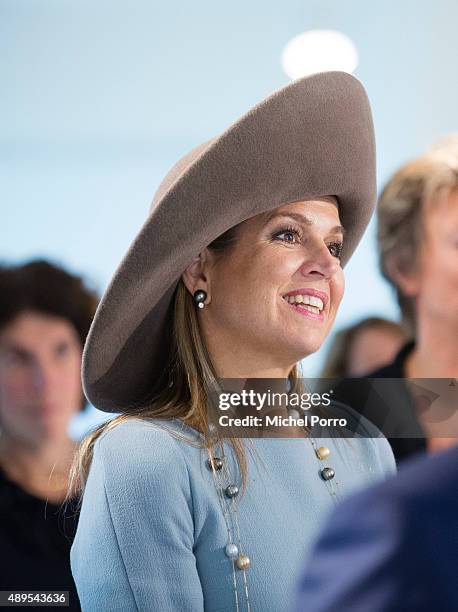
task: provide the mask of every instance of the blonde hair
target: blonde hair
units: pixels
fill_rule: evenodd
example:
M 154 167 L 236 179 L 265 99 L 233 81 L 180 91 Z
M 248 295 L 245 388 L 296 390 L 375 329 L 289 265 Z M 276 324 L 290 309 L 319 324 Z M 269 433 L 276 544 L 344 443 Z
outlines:
M 132 407 L 129 411 L 97 427 L 80 443 L 70 471 L 69 484 L 66 501 L 78 496 L 80 504 L 91 464 L 95 442 L 102 434 L 132 418 L 155 419 L 164 419 L 178 418 L 201 434 L 203 439 L 202 447 L 206 448 L 210 457 L 214 448 L 220 444 L 223 451 L 222 440 L 209 432 L 207 408 L 210 394 L 215 387 L 216 376 L 202 337 L 196 309 L 193 298 L 180 278 L 175 294 L 173 305 L 173 331 L 169 353 L 169 362 L 162 377 L 159 390 L 144 405 Z M 242 492 L 246 490 L 247 472 L 246 454 L 242 439 L 230 438 L 242 479 Z M 238 226 L 235 226 L 208 246 L 220 254 L 233 245 Z M 298 393 L 302 388 L 297 364 L 289 374 L 291 390 Z
M 431 203 L 449 196 L 451 192 L 458 188 L 458 136 L 454 135 L 434 146 L 422 156 L 402 166 L 393 176 L 385 186 L 379 199 L 377 210 L 378 231 L 377 236 L 380 268 L 384 277 L 395 288 L 405 328 L 411 335 L 415 335 L 415 307 L 413 299 L 405 295 L 392 277 L 389 264 L 395 263 L 401 271 L 412 269 L 418 256 L 419 244 L 424 230 L 423 223 L 425 207 Z

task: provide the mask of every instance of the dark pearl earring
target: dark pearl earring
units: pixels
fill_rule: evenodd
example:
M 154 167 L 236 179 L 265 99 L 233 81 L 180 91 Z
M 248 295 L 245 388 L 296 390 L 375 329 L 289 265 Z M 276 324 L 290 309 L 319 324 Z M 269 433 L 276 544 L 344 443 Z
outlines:
M 204 303 L 207 297 L 207 293 L 203 290 L 197 290 L 193 295 L 194 301 L 197 307 L 201 309 L 205 307 L 205 303 Z

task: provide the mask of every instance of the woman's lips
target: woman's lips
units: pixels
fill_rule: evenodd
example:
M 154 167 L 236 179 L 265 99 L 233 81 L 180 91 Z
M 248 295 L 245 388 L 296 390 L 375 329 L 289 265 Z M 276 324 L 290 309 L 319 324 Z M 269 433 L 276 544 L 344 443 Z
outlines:
M 300 288 L 292 290 L 286 294 L 282 295 L 282 299 L 299 314 L 307 317 L 316 321 L 324 321 L 324 314 L 328 300 L 328 294 L 315 288 L 308 287 L 306 288 Z
M 324 311 L 318 313 L 314 313 L 308 310 L 300 304 L 291 304 L 282 299 L 286 306 L 294 311 L 298 314 L 305 317 L 319 321 L 324 321 Z
M 313 296 L 319 298 L 323 303 L 324 306 L 326 306 L 328 299 L 328 294 L 322 291 L 312 288 L 301 288 L 290 291 L 281 297 L 285 298 L 289 296 L 298 296 L 296 295 Z

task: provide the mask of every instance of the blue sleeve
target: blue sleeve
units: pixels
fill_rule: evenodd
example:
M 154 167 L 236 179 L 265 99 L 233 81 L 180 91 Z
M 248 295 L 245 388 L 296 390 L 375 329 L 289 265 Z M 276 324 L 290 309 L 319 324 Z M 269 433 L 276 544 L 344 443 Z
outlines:
M 373 442 L 375 446 L 382 472 L 385 477 L 388 477 L 397 473 L 397 469 L 396 462 L 391 446 L 389 442 L 385 437 L 381 435 L 381 437 L 373 438 Z
M 133 421 L 124 423 L 103 434 L 95 444 L 94 455 L 84 494 L 77 532 L 71 551 L 71 566 L 83 612 L 175 611 L 202 612 L 204 608 L 202 590 L 193 552 L 194 530 L 191 493 L 187 466 L 178 443 L 167 431 Z

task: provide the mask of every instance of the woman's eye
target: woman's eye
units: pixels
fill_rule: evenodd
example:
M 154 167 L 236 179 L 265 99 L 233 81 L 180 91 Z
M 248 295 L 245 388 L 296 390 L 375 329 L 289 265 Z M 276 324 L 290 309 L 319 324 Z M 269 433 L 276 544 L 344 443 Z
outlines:
M 284 242 L 293 243 L 300 241 L 301 236 L 299 231 L 293 228 L 284 228 L 274 234 L 273 238 Z
M 339 259 L 341 258 L 341 253 L 343 245 L 341 242 L 335 242 L 328 245 L 329 252 L 335 257 Z
M 58 357 L 64 357 L 69 354 L 70 350 L 70 346 L 66 343 L 61 343 L 63 344 L 60 344 L 56 347 L 55 352 Z
M 20 351 L 12 350 L 8 350 L 0 353 L 0 362 L 8 367 L 27 367 L 33 361 L 27 353 Z

